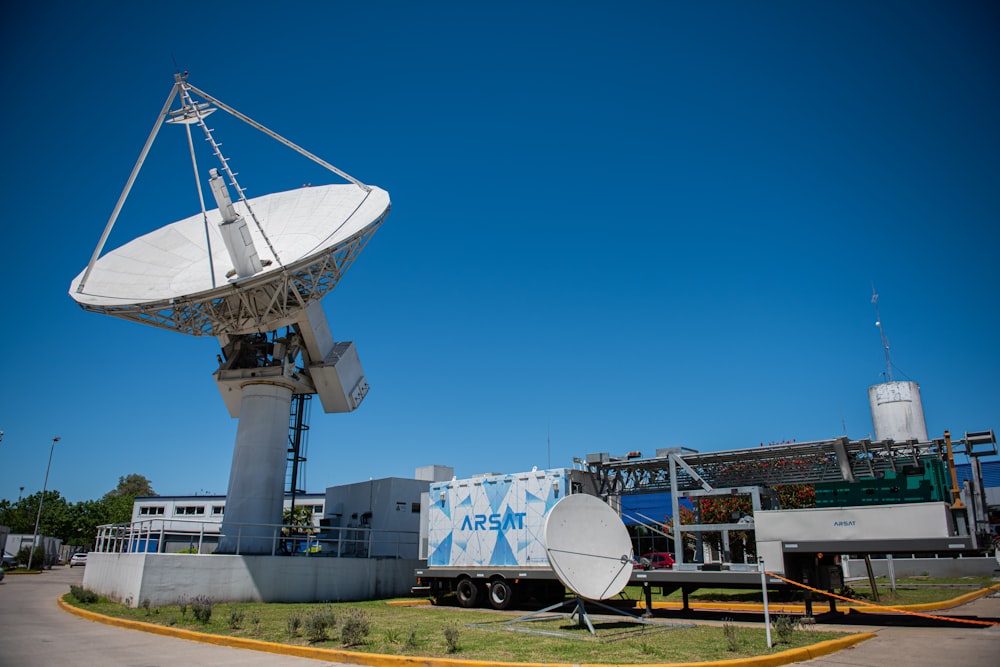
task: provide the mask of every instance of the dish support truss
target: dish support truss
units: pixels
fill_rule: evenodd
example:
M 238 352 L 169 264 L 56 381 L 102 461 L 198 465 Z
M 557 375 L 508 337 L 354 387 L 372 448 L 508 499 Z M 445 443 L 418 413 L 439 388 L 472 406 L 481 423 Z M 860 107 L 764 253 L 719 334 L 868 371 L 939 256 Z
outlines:
M 357 235 L 319 256 L 313 256 L 306 261 L 263 273 L 235 284 L 220 296 L 219 288 L 200 294 L 188 295 L 181 299 L 171 299 L 118 306 L 107 306 L 79 303 L 86 310 L 196 336 L 228 336 L 251 332 L 272 331 L 295 322 L 297 315 L 311 302 L 319 300 L 333 289 L 387 216 L 387 212 Z

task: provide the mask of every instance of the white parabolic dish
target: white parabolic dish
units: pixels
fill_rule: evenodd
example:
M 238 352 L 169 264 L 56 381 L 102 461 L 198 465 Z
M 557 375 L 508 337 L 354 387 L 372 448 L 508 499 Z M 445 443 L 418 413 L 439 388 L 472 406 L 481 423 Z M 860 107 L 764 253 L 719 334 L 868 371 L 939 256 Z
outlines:
M 258 230 L 242 202 L 234 202 L 235 210 L 247 219 L 249 230 L 261 260 L 268 266 L 254 275 L 237 280 L 226 277 L 233 267 L 218 227 L 222 217 L 217 208 L 207 212 L 207 241 L 205 217 L 200 213 L 157 229 L 104 255 L 96 262 L 82 292 L 78 290 L 84 271 L 72 281 L 69 293 L 83 308 L 194 335 L 222 335 L 274 330 L 291 323 L 307 303 L 321 298 L 331 290 L 389 212 L 389 193 L 375 186 L 367 190 L 352 184 L 333 184 L 275 193 L 248 200 L 264 234 Z
M 627 584 L 632 573 L 633 552 L 630 537 L 620 518 L 612 508 L 598 498 L 585 494 L 574 494 L 567 496 L 554 505 L 547 517 L 544 529 L 544 538 L 549 562 L 561 582 L 580 597 L 592 600 L 603 600 L 617 595 Z

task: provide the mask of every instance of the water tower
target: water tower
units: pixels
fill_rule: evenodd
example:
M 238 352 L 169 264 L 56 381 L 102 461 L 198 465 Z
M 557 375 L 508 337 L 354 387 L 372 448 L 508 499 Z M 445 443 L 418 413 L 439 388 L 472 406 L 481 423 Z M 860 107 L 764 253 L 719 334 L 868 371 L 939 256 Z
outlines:
M 294 394 L 318 394 L 325 413 L 356 410 L 369 390 L 354 344 L 334 340 L 320 301 L 334 287 L 387 216 L 391 202 L 385 190 L 362 183 L 190 84 L 186 74 L 178 75 L 88 265 L 71 283 L 69 294 L 83 309 L 195 336 L 215 336 L 222 348 L 214 377 L 230 415 L 239 419 L 222 530 L 218 553 L 273 553 L 276 537 L 275 525 L 282 522 L 290 404 Z M 190 217 L 167 224 L 102 256 L 103 248 L 163 122 L 184 129 L 190 153 L 200 211 Z M 205 119 L 219 108 L 345 179 L 347 183 L 313 186 L 247 198 Z M 212 154 L 213 167 L 202 172 L 195 155 L 192 129 L 201 132 Z M 210 192 L 216 208 L 205 207 L 205 190 Z
M 869 387 L 869 399 L 876 441 L 891 440 L 897 442 L 915 441 L 920 442 L 927 442 L 928 438 L 920 394 L 919 385 L 911 381 L 893 381 L 888 341 L 884 331 L 878 308 L 878 296 L 873 287 L 872 301 L 876 311 L 876 325 L 879 329 L 885 357 L 887 382 Z

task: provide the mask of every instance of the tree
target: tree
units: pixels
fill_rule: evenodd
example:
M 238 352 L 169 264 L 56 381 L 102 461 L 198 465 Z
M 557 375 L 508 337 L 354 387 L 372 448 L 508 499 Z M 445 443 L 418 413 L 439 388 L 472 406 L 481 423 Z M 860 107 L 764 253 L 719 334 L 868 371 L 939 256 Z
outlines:
M 129 496 L 133 497 L 140 496 L 158 496 L 152 488 L 151 483 L 144 475 L 133 473 L 126 476 L 120 477 L 117 487 L 113 490 L 108 492 L 108 496 Z
M 66 544 L 76 546 L 87 546 L 94 543 L 98 525 L 128 523 L 131 519 L 135 495 L 156 495 L 146 477 L 135 473 L 119 478 L 118 486 L 99 499 L 70 503 L 63 498 L 58 491 L 46 491 L 39 526 L 39 534 L 60 539 Z M 41 493 L 36 493 L 16 501 L 0 500 L 0 525 L 9 526 L 12 533 L 33 534 Z
M 282 528 L 282 534 L 309 534 L 317 532 L 313 527 L 312 514 L 312 508 L 309 506 L 297 505 L 283 511 L 283 524 L 289 528 Z

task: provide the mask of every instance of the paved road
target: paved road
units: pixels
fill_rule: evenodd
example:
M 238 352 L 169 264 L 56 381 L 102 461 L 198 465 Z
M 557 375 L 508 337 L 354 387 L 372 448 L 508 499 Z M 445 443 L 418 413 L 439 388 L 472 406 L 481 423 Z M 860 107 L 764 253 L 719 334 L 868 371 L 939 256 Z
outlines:
M 81 584 L 83 569 L 57 568 L 39 575 L 8 575 L 0 585 L 0 667 L 49 667 L 62 664 L 77 667 L 198 667 L 202 665 L 216 667 L 333 667 L 345 664 L 289 657 L 241 649 L 216 646 L 118 628 L 82 619 L 59 609 L 55 598 L 68 591 L 70 584 Z M 854 625 L 845 617 L 844 621 L 819 627 L 875 632 L 878 636 L 850 649 L 799 664 L 808 667 L 940 667 L 951 663 L 967 667 L 996 667 L 1000 653 L 1000 626 L 927 627 L 918 624 L 871 626 Z M 947 612 L 949 616 L 1000 620 L 1000 596 L 980 599 Z
M 83 568 L 56 567 L 39 575 L 7 575 L 0 584 L 0 667 L 51 667 L 56 664 L 77 667 L 196 667 L 200 666 L 225 667 L 319 667 L 345 664 L 291 657 L 242 649 L 217 646 L 118 628 L 86 620 L 65 612 L 57 606 L 56 598 L 69 591 L 69 584 L 82 584 Z
M 900 625 L 865 626 L 850 624 L 849 629 L 875 632 L 878 636 L 853 647 L 833 654 L 797 664 L 806 667 L 939 667 L 952 664 L 964 667 L 996 667 L 1000 662 L 1000 625 L 989 627 L 956 624 L 950 627 L 935 627 L 916 621 Z M 996 594 L 940 613 L 948 617 L 1000 621 L 1000 598 Z M 829 626 L 819 625 L 824 629 L 848 628 L 842 622 Z M 905 623 L 905 619 L 898 618 L 887 621 Z

